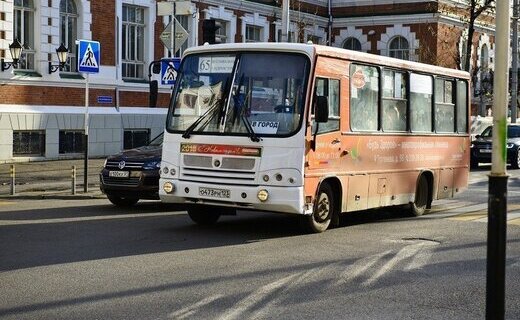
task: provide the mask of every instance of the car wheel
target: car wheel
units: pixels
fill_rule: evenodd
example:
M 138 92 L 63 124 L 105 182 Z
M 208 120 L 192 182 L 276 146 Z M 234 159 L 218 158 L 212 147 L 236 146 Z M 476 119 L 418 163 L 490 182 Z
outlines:
M 199 206 L 191 208 L 187 209 L 188 214 L 192 221 L 193 221 L 197 224 L 202 225 L 211 225 L 217 222 L 221 215 L 220 211 L 215 208 L 204 206 Z
M 320 233 L 326 231 L 331 223 L 332 219 L 335 214 L 334 199 L 334 194 L 332 188 L 328 183 L 324 182 L 320 187 L 314 206 L 313 214 L 308 216 L 303 216 L 301 221 L 302 227 L 305 232 Z
M 512 168 L 517 169 L 519 169 L 520 167 L 520 147 L 519 147 L 516 152 L 516 156 L 512 161 Z
M 414 201 L 410 205 L 410 212 L 412 216 L 420 216 L 424 214 L 426 210 L 428 203 L 428 199 L 429 189 L 428 182 L 425 175 L 421 175 L 417 186 L 416 193 Z
M 111 195 L 108 195 L 107 197 L 110 202 L 115 205 L 121 207 L 130 207 L 136 204 L 139 200 L 139 198 L 131 197 L 123 197 Z

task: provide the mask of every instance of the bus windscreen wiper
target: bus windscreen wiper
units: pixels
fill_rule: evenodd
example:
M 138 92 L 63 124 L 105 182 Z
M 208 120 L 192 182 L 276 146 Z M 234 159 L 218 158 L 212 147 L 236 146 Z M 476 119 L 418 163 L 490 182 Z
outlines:
M 256 134 L 253 129 L 251 124 L 248 118 L 244 115 L 242 115 L 242 119 L 246 128 L 246 129 L 249 134 L 251 141 L 256 142 L 260 142 L 261 140 Z
M 188 139 L 197 126 L 211 113 L 213 116 L 209 118 L 209 122 L 208 120 L 203 127 L 205 127 L 214 116 L 214 111 L 219 108 L 218 107 L 220 103 L 220 99 L 217 99 L 214 104 L 203 114 L 194 122 L 187 128 L 182 136 L 183 138 Z

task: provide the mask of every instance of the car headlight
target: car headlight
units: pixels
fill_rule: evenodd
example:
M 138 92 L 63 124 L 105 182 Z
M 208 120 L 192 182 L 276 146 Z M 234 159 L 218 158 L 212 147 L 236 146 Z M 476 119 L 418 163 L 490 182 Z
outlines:
M 159 169 L 161 165 L 161 161 L 151 161 L 149 162 L 145 162 L 143 165 L 143 169 L 151 170 L 152 169 Z
M 510 149 L 514 147 L 516 145 L 513 143 L 507 143 L 507 148 Z
M 474 148 L 476 146 L 472 143 L 471 142 L 470 148 Z
M 103 166 L 105 169 L 107 164 L 108 159 L 105 159 Z

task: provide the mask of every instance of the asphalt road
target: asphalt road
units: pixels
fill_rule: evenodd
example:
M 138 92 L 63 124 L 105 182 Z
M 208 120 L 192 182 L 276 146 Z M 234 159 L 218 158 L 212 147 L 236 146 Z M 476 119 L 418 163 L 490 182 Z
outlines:
M 435 203 L 433 212 L 420 218 L 407 218 L 400 209 L 371 210 L 342 218 L 341 227 L 319 234 L 302 235 L 293 217 L 273 214 L 241 212 L 235 217 L 224 217 L 216 226 L 202 227 L 194 225 L 183 211 L 157 202 L 143 202 L 129 210 L 116 209 L 106 200 L 0 200 L 0 319 L 480 319 L 485 318 L 487 224 L 486 219 L 486 173 L 485 169 L 471 173 L 471 190 L 454 199 Z M 520 319 L 520 181 L 516 175 L 510 178 L 506 275 L 506 319 Z

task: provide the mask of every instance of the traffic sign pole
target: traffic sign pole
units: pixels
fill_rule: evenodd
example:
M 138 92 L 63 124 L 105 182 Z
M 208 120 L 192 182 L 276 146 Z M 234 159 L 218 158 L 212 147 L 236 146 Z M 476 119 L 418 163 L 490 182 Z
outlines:
M 85 149 L 84 158 L 84 193 L 88 193 L 88 154 L 89 134 L 88 136 L 89 128 L 89 77 L 89 73 L 86 73 L 85 97 L 85 121 L 84 125 L 85 129 L 85 139 L 84 151 Z

